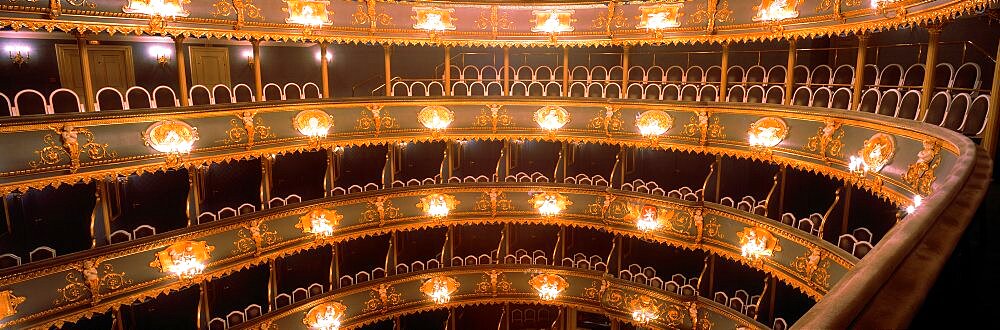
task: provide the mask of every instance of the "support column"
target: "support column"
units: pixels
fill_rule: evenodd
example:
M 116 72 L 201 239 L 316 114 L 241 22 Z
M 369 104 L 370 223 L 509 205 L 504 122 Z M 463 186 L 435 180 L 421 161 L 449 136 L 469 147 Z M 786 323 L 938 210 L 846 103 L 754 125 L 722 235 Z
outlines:
M 565 308 L 565 318 L 564 329 L 575 330 L 577 329 L 577 310 L 570 308 Z
M 568 46 L 564 46 L 563 49 L 562 61 L 563 69 L 563 96 L 568 98 L 569 94 L 569 84 L 570 80 L 569 73 L 570 73 L 569 66 L 569 50 Z
M 208 281 L 203 279 L 199 285 L 199 289 L 200 293 L 198 307 L 198 329 L 208 329 L 208 324 L 211 317 L 208 296 Z
M 998 112 L 1000 112 L 1000 64 L 996 64 L 994 69 L 993 80 L 990 97 L 990 105 L 982 143 L 992 159 L 995 156 L 998 142 L 997 137 L 997 133 Z M 997 54 L 997 59 L 1000 59 L 1000 45 L 998 45 Z
M 722 44 L 721 63 L 721 77 L 719 93 L 719 101 L 724 103 L 727 99 L 728 91 L 728 78 L 729 56 L 729 52 L 730 44 L 726 42 Z
M 186 63 L 183 45 L 184 36 L 174 36 L 175 52 L 175 57 L 177 61 L 178 86 L 181 106 L 189 106 L 188 87 L 186 71 Z
M 329 290 L 340 289 L 339 272 L 339 248 L 337 243 L 331 243 L 330 245 L 332 254 L 329 269 Z
M 189 189 L 188 196 L 188 204 L 187 208 L 189 217 L 187 226 L 189 227 L 197 224 L 200 213 L 201 185 L 201 175 L 200 168 L 196 166 L 192 166 L 188 168 Z
M 444 68 L 443 73 L 444 91 L 446 96 L 451 96 L 451 80 L 450 75 L 451 69 L 451 65 L 450 46 L 444 46 Z
M 251 39 L 252 50 L 253 56 L 253 72 L 255 84 L 255 97 L 258 102 L 264 100 L 262 90 L 263 87 L 261 73 L 260 41 L 259 39 Z
M 620 98 L 625 98 L 627 94 L 626 91 L 628 86 L 629 78 L 629 57 L 630 46 L 624 44 L 623 49 L 622 61 L 623 75 L 622 85 L 620 89 Z
M 620 330 L 621 328 L 621 326 L 618 320 L 614 319 L 610 319 L 611 323 L 610 324 L 611 330 Z
M 787 60 L 785 83 L 785 105 L 791 105 L 793 100 L 794 84 L 794 69 L 796 64 L 797 50 L 796 39 L 789 39 L 788 62 Z
M 852 97 L 850 110 L 857 110 L 860 103 L 861 97 L 864 90 L 864 68 L 866 64 L 868 43 L 870 38 L 869 34 L 858 34 L 858 40 L 857 57 L 854 74 L 855 72 L 852 90 Z
M 722 156 L 716 156 L 715 169 L 716 180 L 715 189 L 715 201 L 717 202 L 721 200 L 721 188 L 722 170 L 723 172 L 722 163 Z M 701 201 L 704 202 L 706 201 Z
M 384 60 L 385 82 L 385 96 L 392 96 L 392 92 L 391 81 L 392 80 L 391 73 L 391 58 L 392 46 L 388 44 L 383 45 L 384 49 Z
M 268 263 L 269 268 L 268 291 L 268 312 L 273 311 L 277 309 L 276 302 L 276 297 L 278 289 L 277 280 L 277 272 L 275 259 L 271 259 Z
M 510 52 L 510 46 L 504 46 L 503 51 L 503 68 L 504 66 L 503 73 L 503 92 L 504 96 L 510 96 L 510 78 L 509 80 L 510 64 L 509 58 Z
M 453 308 L 449 308 L 448 313 L 449 313 L 448 318 L 448 325 L 447 329 L 450 330 L 456 330 L 456 318 L 455 309 Z
M 327 57 L 329 44 L 325 42 L 318 43 L 320 47 L 320 51 L 321 73 L 323 98 L 331 98 L 329 88 L 329 76 L 328 67 L 329 61 Z
M 325 148 L 327 165 L 324 181 L 324 196 L 327 197 L 332 196 L 332 189 L 334 189 L 337 178 L 337 172 L 339 165 L 339 156 L 332 146 L 329 148 Z
M 929 108 L 930 100 L 934 93 L 935 75 L 938 49 L 941 31 L 941 26 L 932 26 L 927 28 L 929 37 L 925 66 L 925 72 L 922 89 L 921 100 L 916 119 L 923 122 Z
M 261 162 L 261 182 L 260 186 L 261 210 L 269 208 L 269 202 L 272 196 L 271 190 L 272 186 L 272 172 L 273 158 L 269 155 L 264 155 L 260 158 Z
M 95 194 L 96 200 L 92 215 L 91 224 L 92 247 L 108 245 L 110 242 L 110 200 L 108 192 L 108 180 L 103 178 L 95 181 L 96 189 Z
M 80 65 L 82 73 L 82 77 L 84 90 L 84 96 L 83 105 L 85 111 L 90 112 L 94 111 L 95 100 L 89 57 L 89 47 L 87 38 L 84 33 L 77 33 L 75 35 L 77 42 L 79 54 Z
M 11 207 L 10 202 L 8 202 L 8 198 L 13 199 L 17 198 L 16 195 L 12 196 L 12 195 L 17 193 L 10 194 L 4 194 L 0 195 L 0 203 L 2 203 L 3 210 L 4 214 L 4 218 L 6 226 L 8 232 L 13 232 L 13 228 L 12 226 L 10 209 Z

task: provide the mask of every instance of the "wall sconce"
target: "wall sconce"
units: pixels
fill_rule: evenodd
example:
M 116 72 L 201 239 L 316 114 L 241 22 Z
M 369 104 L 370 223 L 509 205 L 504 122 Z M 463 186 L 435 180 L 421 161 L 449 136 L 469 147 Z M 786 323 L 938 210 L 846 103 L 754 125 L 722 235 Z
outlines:
M 801 0 L 762 0 L 760 5 L 755 7 L 756 14 L 753 19 L 754 21 L 775 22 L 786 19 L 798 17 L 799 15 L 797 8 L 800 4 Z
M 449 302 L 452 294 L 457 291 L 457 290 L 460 285 L 458 281 L 451 277 L 440 275 L 431 278 L 426 281 L 420 286 L 419 290 L 430 298 L 435 304 L 444 304 Z
M 169 48 L 161 46 L 151 46 L 149 49 L 149 55 L 156 59 L 157 63 L 161 65 L 161 66 L 165 65 L 169 62 L 172 52 Z
M 123 12 L 130 13 L 145 14 L 151 16 L 156 16 L 168 18 L 181 17 L 187 17 L 190 13 L 183 8 L 183 4 L 190 3 L 190 0 L 129 0 L 124 8 L 122 8 Z
M 660 310 L 660 305 L 653 299 L 648 296 L 640 295 L 641 296 L 634 297 L 628 300 L 628 305 L 632 313 L 633 320 L 640 324 L 646 324 L 656 320 L 659 318 Z
M 663 29 L 678 27 L 680 26 L 679 18 L 684 14 L 678 11 L 683 7 L 683 2 L 665 3 L 640 6 L 639 9 L 641 13 L 638 18 L 640 23 L 636 27 L 640 29 L 645 29 L 652 32 L 659 38 L 663 36 Z
M 572 25 L 576 20 L 571 17 L 575 10 L 537 10 L 532 12 L 535 18 L 532 22 L 535 24 L 530 31 L 535 32 L 541 32 L 551 34 L 566 32 L 571 32 L 575 29 Z
M 28 63 L 30 59 L 30 48 L 23 46 L 8 46 L 4 48 L 8 53 L 10 59 L 12 63 L 18 65 L 19 67 L 23 64 Z
M 559 294 L 569 287 L 569 283 L 559 275 L 551 273 L 545 273 L 534 276 L 529 280 L 529 284 L 538 292 L 540 299 L 548 301 L 555 300 Z
M 341 319 L 345 314 L 346 306 L 338 302 L 327 302 L 319 305 L 309 310 L 304 319 L 303 318 L 303 323 L 312 329 L 332 330 L 336 330 L 340 329 L 341 323 Z
M 300 24 L 304 26 L 303 34 L 310 35 L 313 28 L 318 28 L 330 23 L 328 6 L 331 1 L 319 0 L 284 0 L 287 4 L 287 11 L 290 16 L 286 19 L 286 23 L 296 24 Z
M 660 228 L 662 225 L 664 217 L 662 213 L 665 213 L 657 209 L 657 207 L 649 205 L 645 205 L 640 207 L 636 205 L 629 205 L 628 208 L 629 213 L 625 215 L 625 220 L 635 223 L 638 230 L 644 233 L 648 234 Z
M 764 117 L 751 124 L 748 130 L 748 143 L 752 151 L 758 152 L 766 154 L 770 154 L 772 148 L 776 146 L 787 136 L 788 130 L 787 124 L 779 118 L 775 117 Z
M 454 112 L 442 106 L 427 106 L 418 112 L 418 121 L 427 128 L 432 130 L 432 137 L 438 137 L 441 131 L 447 128 L 453 121 L 455 117 Z
M 174 120 L 163 120 L 153 124 L 141 135 L 146 145 L 151 147 L 157 151 L 166 154 L 168 164 L 173 164 L 192 151 L 194 143 L 200 138 L 197 129 L 183 122 Z
M 914 195 L 912 200 L 912 204 L 907 206 L 905 209 L 907 215 L 914 213 L 918 207 L 922 204 L 923 197 L 919 195 Z
M 534 194 L 528 202 L 542 215 L 548 217 L 556 216 L 568 207 L 574 203 L 567 198 L 567 197 L 555 192 L 542 192 Z
M 775 236 L 762 228 L 754 227 L 745 227 L 742 232 L 736 233 L 739 238 L 739 243 L 741 247 L 741 255 L 752 263 L 759 264 L 763 262 L 763 258 L 773 256 L 774 252 L 782 250 L 781 249 Z
M 453 211 L 460 202 L 452 195 L 435 193 L 421 198 L 419 203 L 416 204 L 416 207 L 421 209 L 425 214 L 438 220 L 448 216 L 448 215 L 452 209 Z
M 894 154 L 895 149 L 893 136 L 883 133 L 878 133 L 866 140 L 856 156 L 850 156 L 849 169 L 859 183 L 863 183 L 868 173 L 871 172 L 877 173 L 886 165 L 888 164 Z M 875 186 L 881 185 L 881 179 L 876 179 Z
M 412 28 L 428 31 L 432 40 L 437 38 L 437 33 L 456 29 L 454 22 L 457 19 L 452 17 L 453 7 L 448 9 L 433 7 L 412 7 L 416 15 L 411 17 L 416 21 Z
M 302 134 L 308 137 L 310 145 L 315 148 L 319 145 L 320 140 L 326 137 L 334 126 L 334 122 L 333 117 L 321 110 L 305 110 L 298 113 L 293 119 L 293 127 Z
M 338 214 L 337 210 L 315 209 L 300 217 L 298 222 L 294 227 L 301 229 L 305 233 L 314 234 L 318 240 L 332 237 L 334 233 L 334 228 L 339 225 L 341 220 L 343 219 L 343 215 Z
M 550 132 L 551 133 L 561 128 L 570 121 L 570 113 L 563 108 L 558 106 L 545 106 L 535 111 L 533 117 L 534 121 L 542 128 Z
M 657 141 L 661 135 L 665 134 L 673 125 L 673 118 L 665 112 L 660 110 L 650 110 L 639 114 L 636 118 L 636 125 L 641 135 L 650 140 L 651 145 L 656 145 Z
M 252 50 L 243 50 L 242 54 L 247 60 L 247 64 L 252 67 L 254 64 L 255 58 Z
M 211 258 L 210 253 L 215 249 L 204 241 L 182 241 L 173 244 L 164 250 L 156 253 L 156 259 L 150 263 L 151 267 L 158 268 L 163 272 L 168 272 L 174 274 L 183 280 L 190 279 L 202 273 L 206 266 L 207 261 Z

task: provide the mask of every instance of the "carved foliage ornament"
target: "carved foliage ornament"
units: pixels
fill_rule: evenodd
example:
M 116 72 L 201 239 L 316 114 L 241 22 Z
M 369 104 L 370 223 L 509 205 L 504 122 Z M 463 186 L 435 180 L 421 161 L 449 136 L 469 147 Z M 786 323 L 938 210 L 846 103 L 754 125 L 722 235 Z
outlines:
M 502 108 L 504 107 L 499 104 L 489 104 L 486 109 L 481 110 L 480 114 L 475 119 L 474 126 L 481 127 L 491 127 L 491 132 L 496 134 L 498 127 L 506 127 L 515 125 L 513 117 L 509 115 L 507 110 Z
M 587 128 L 602 130 L 607 137 L 611 137 L 611 133 L 614 131 L 622 131 L 624 122 L 621 117 L 620 107 L 615 105 L 605 106 L 605 111 L 599 111 L 597 115 L 588 122 Z
M 932 185 L 936 179 L 935 172 L 942 159 L 940 155 L 941 147 L 940 142 L 936 140 L 923 141 L 923 149 L 917 155 L 917 160 L 912 164 L 908 166 L 907 170 L 902 176 L 903 181 L 923 196 L 928 196 L 933 192 Z
M 84 128 L 77 128 L 68 124 L 61 127 L 50 127 L 54 133 L 45 135 L 43 139 L 45 146 L 35 152 L 40 158 L 28 163 L 33 169 L 46 165 L 56 165 L 65 160 L 69 160 L 69 169 L 71 173 L 76 173 L 81 166 L 81 156 L 85 155 L 93 161 L 116 157 L 117 153 L 110 149 L 108 144 L 97 143 L 95 135 L 89 130 Z M 82 135 L 84 139 L 83 144 L 79 139 Z M 56 135 L 60 140 L 56 143 Z
M 227 138 L 221 142 L 225 144 L 239 144 L 244 143 L 247 150 L 251 149 L 255 145 L 257 141 L 276 137 L 270 126 L 265 126 L 263 122 L 260 118 L 256 118 L 256 112 L 245 111 L 230 121 L 231 128 L 227 132 Z
M 375 0 L 364 0 L 362 1 L 358 1 L 359 4 L 356 11 L 352 16 L 353 23 L 356 25 L 363 25 L 368 24 L 372 32 L 377 28 L 378 24 L 385 25 L 391 25 L 392 17 L 387 14 L 378 12 Z
M 235 26 L 237 30 L 243 27 L 247 19 L 260 20 L 264 19 L 261 9 L 255 5 L 254 0 L 219 0 L 212 5 L 212 9 L 208 13 L 214 17 L 229 17 L 235 15 L 237 22 Z
M 610 36 L 613 29 L 620 29 L 626 26 L 628 19 L 624 17 L 623 12 L 618 6 L 617 1 L 610 1 L 607 5 L 608 7 L 606 15 L 598 15 L 593 21 L 593 28 L 598 29 L 604 29 L 606 34 Z
M 14 314 L 17 313 L 16 308 L 27 299 L 25 297 L 21 297 L 15 296 L 11 290 L 6 290 L 4 291 L 0 291 L 0 318 L 5 318 Z
M 86 260 L 79 265 L 74 267 L 80 272 L 71 272 L 66 275 L 65 279 L 67 284 L 62 288 L 56 289 L 60 295 L 53 303 L 56 305 L 78 301 L 89 295 L 91 303 L 96 303 L 100 301 L 102 295 L 118 290 L 132 283 L 132 280 L 128 278 L 124 272 L 115 272 L 112 264 L 106 263 L 102 263 L 98 260 Z
M 511 282 L 507 280 L 503 273 L 497 270 L 491 270 L 484 273 L 482 279 L 483 280 L 476 285 L 476 293 L 482 294 L 489 293 L 495 296 L 499 293 L 507 293 L 515 291 Z
M 378 137 L 382 130 L 385 129 L 398 128 L 399 126 L 398 121 L 387 112 L 389 111 L 383 111 L 383 106 L 375 104 L 370 104 L 366 106 L 367 110 L 362 112 L 362 116 L 357 121 L 355 128 L 359 130 L 374 130 L 375 137 Z
M 821 249 L 817 247 L 813 247 L 803 255 L 795 258 L 791 264 L 794 270 L 804 278 L 806 283 L 811 286 L 823 289 L 829 289 L 830 285 L 829 281 L 830 275 L 827 269 L 832 261 L 828 259 L 823 258 L 823 254 Z
M 494 188 L 489 190 L 488 192 L 484 192 L 476 203 L 476 209 L 480 211 L 490 211 L 491 216 L 495 216 L 500 211 L 509 211 L 514 209 L 513 205 L 511 200 L 507 198 L 506 194 L 499 190 Z
M 691 117 L 691 121 L 684 126 L 684 134 L 691 136 L 699 136 L 700 145 L 705 145 L 708 138 L 719 139 L 724 139 L 726 136 L 724 131 L 725 127 L 720 124 L 718 116 L 713 118 L 712 114 L 706 111 L 698 111 Z
M 235 247 L 235 253 L 244 253 L 253 252 L 259 254 L 262 248 L 266 246 L 275 244 L 281 240 L 281 236 L 275 230 L 271 230 L 262 220 L 255 220 L 248 224 L 238 231 L 237 235 L 237 239 L 234 243 Z
M 384 311 L 391 307 L 399 304 L 403 302 L 401 294 L 397 293 L 395 288 L 387 284 L 380 284 L 370 292 L 371 298 L 364 303 L 364 308 L 361 313 L 366 313 L 380 310 Z
M 841 128 L 843 124 L 834 120 L 827 120 L 824 124 L 817 132 L 815 136 L 809 138 L 805 149 L 811 152 L 815 152 L 819 154 L 825 162 L 829 163 L 829 158 L 842 156 L 843 143 L 841 141 L 845 133 Z
M 367 208 L 361 215 L 363 222 L 377 222 L 379 226 L 383 225 L 386 220 L 390 220 L 401 216 L 400 209 L 393 205 L 392 201 L 383 196 L 379 196 L 372 200 L 368 201 Z
M 496 38 L 498 34 L 498 30 L 508 30 L 513 28 L 513 21 L 507 13 L 500 13 L 498 5 L 491 5 L 490 9 L 482 11 L 475 22 L 476 26 L 477 27 L 482 30 L 490 29 L 492 38 Z

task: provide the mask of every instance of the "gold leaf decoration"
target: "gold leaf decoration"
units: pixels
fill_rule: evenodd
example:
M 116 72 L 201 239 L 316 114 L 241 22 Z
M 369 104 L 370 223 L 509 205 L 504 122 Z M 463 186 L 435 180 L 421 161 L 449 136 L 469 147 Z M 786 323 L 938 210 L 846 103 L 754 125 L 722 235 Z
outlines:
M 909 165 L 906 172 L 902 176 L 903 181 L 923 196 L 928 196 L 933 192 L 932 185 L 936 179 L 935 172 L 941 161 L 940 151 L 941 147 L 940 142 L 934 140 L 923 142 L 923 149 L 917 155 L 918 159 L 914 163 Z
M 44 146 L 34 152 L 39 156 L 38 160 L 30 161 L 29 165 L 33 168 L 38 168 L 45 165 L 56 165 L 68 160 L 70 168 L 70 173 L 76 173 L 81 166 L 81 156 L 86 155 L 90 160 L 94 161 L 117 157 L 117 153 L 110 149 L 108 144 L 97 143 L 95 135 L 89 130 L 84 128 L 77 128 L 72 125 L 67 124 L 60 127 L 49 127 L 54 133 L 43 136 Z M 79 136 L 84 136 L 84 143 L 80 145 Z M 55 141 L 58 136 L 59 142 Z
M 819 128 L 816 135 L 809 138 L 805 150 L 818 153 L 822 157 L 825 162 L 829 163 L 829 157 L 839 157 L 843 155 L 842 150 L 844 145 L 841 141 L 845 133 L 841 128 L 842 124 L 838 121 L 832 120 L 828 120 L 823 127 Z
M 494 188 L 489 190 L 488 192 L 484 192 L 476 203 L 476 210 L 483 211 L 490 211 L 491 216 L 495 216 L 499 211 L 506 211 L 513 210 L 514 208 L 511 200 L 507 198 L 506 194 L 499 190 Z
M 385 129 L 398 128 L 399 126 L 398 121 L 387 112 L 389 111 L 383 111 L 383 105 L 371 104 L 366 106 L 367 111 L 363 111 L 361 116 L 354 127 L 359 130 L 374 130 L 375 137 L 378 137 L 382 130 Z
M 481 294 L 491 293 L 494 297 L 499 293 L 509 293 L 515 291 L 511 282 L 507 280 L 503 273 L 497 270 L 491 270 L 486 272 L 482 277 L 482 281 L 476 284 L 476 293 Z
M 509 115 L 507 110 L 502 108 L 504 107 L 499 104 L 489 104 L 486 109 L 481 110 L 480 114 L 475 119 L 474 126 L 479 127 L 491 127 L 491 132 L 496 134 L 498 127 L 506 127 L 515 125 L 513 117 Z
M 621 131 L 623 128 L 623 122 L 620 107 L 616 105 L 605 106 L 605 111 L 599 111 L 597 115 L 588 122 L 587 128 L 594 129 L 603 130 L 607 137 L 611 137 L 611 133 L 614 131 Z
M 245 111 L 239 115 L 238 114 L 236 119 L 232 119 L 230 123 L 231 127 L 227 132 L 227 138 L 221 142 L 225 144 L 238 144 L 245 143 L 246 149 L 249 150 L 255 145 L 258 139 L 263 140 L 276 137 L 270 126 L 266 126 L 261 119 L 255 117 L 256 112 Z
M 498 5 L 491 5 L 490 9 L 482 11 L 474 23 L 478 29 L 483 30 L 490 29 L 492 38 L 496 38 L 498 34 L 498 30 L 508 30 L 513 28 L 513 22 L 507 13 L 500 13 Z

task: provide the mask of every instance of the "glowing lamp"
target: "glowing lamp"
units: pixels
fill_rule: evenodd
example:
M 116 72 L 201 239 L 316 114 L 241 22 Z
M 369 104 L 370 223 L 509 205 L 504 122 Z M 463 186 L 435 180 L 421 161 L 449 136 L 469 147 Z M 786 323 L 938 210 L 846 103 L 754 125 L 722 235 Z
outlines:
M 435 193 L 421 198 L 419 203 L 415 204 L 418 208 L 422 209 L 424 213 L 431 217 L 438 219 L 446 217 L 460 202 L 453 195 Z
M 679 18 L 684 14 L 678 12 L 683 6 L 682 2 L 676 3 L 667 3 L 639 6 L 640 14 L 638 28 L 653 31 L 657 31 L 680 26 Z
M 547 217 L 556 216 L 568 207 L 568 206 L 573 204 L 567 197 L 555 192 L 542 192 L 533 195 L 529 201 L 530 204 L 542 215 Z
M 158 268 L 163 272 L 167 272 L 175 275 L 182 280 L 189 279 L 202 273 L 206 267 L 207 261 L 211 258 L 210 253 L 215 249 L 204 241 L 181 241 L 171 245 L 166 249 L 156 253 L 156 259 L 150 263 L 151 267 Z
M 878 133 L 866 140 L 856 156 L 851 156 L 848 166 L 851 173 L 861 177 L 865 176 L 869 172 L 879 172 L 891 159 L 895 150 L 894 139 L 890 135 L 883 133 Z
M 338 330 L 341 326 L 341 319 L 345 314 L 346 306 L 338 302 L 326 302 L 310 309 L 303 320 L 303 323 L 312 329 L 323 330 Z
M 739 243 L 741 247 L 741 255 L 753 263 L 759 261 L 763 258 L 773 256 L 773 253 L 780 250 L 777 239 L 769 232 L 761 228 L 755 227 L 746 227 L 742 232 L 736 233 L 739 238 Z
M 456 29 L 454 22 L 456 19 L 451 16 L 455 9 L 449 8 L 448 9 L 433 7 L 413 7 L 415 24 L 414 23 L 413 28 L 435 32 L 454 30 Z
M 285 0 L 288 6 L 287 11 L 290 16 L 286 19 L 286 23 L 299 24 L 309 27 L 317 28 L 330 23 L 329 12 L 327 8 L 330 2 L 321 0 Z
M 298 222 L 294 227 L 302 229 L 304 233 L 314 234 L 318 238 L 328 238 L 333 236 L 335 227 L 340 224 L 340 222 L 344 217 L 336 212 L 336 210 L 315 209 L 300 217 Z
M 157 151 L 168 155 L 168 159 L 175 159 L 181 156 L 189 154 L 192 151 L 194 143 L 200 138 L 197 129 L 183 122 L 174 120 L 164 120 L 152 124 L 142 135 L 145 144 Z
M 321 110 L 305 110 L 298 113 L 293 119 L 293 127 L 302 134 L 308 137 L 313 144 L 317 144 L 320 139 L 324 138 L 328 135 L 330 130 L 334 125 L 333 117 Z
M 436 134 L 445 129 L 454 121 L 454 112 L 442 106 L 427 106 L 420 110 L 417 117 L 420 123 L 427 128 L 431 129 L 433 134 Z
M 540 299 L 548 301 L 555 300 L 559 294 L 569 287 L 569 283 L 559 275 L 551 273 L 543 273 L 533 277 L 529 280 L 529 284 L 536 290 L 539 295 Z
M 188 17 L 189 13 L 182 5 L 190 3 L 190 0 L 128 0 L 127 5 L 121 9 L 126 13 L 141 14 L 167 18 L 184 17 Z
M 775 117 L 764 117 L 751 124 L 748 130 L 748 143 L 751 148 L 760 149 L 769 149 L 778 145 L 787 135 L 788 131 L 788 127 L 783 120 Z
M 534 16 L 533 24 L 535 24 L 530 31 L 552 34 L 566 32 L 570 32 L 574 30 L 572 23 L 576 20 L 572 18 L 573 10 L 537 10 L 532 12 Z
M 633 311 L 631 313 L 633 320 L 640 324 L 645 324 L 657 320 L 659 317 L 660 311 L 660 307 L 655 300 L 645 295 L 642 295 L 637 297 L 633 298 L 628 301 L 628 307 Z
M 657 208 L 653 206 L 647 205 L 641 208 L 638 215 L 635 220 L 636 225 L 638 230 L 642 231 L 644 233 L 649 233 L 660 228 L 662 224 L 658 214 Z
M 918 195 L 914 195 L 912 200 L 912 204 L 907 206 L 905 210 L 907 214 L 911 214 L 915 212 L 917 208 L 921 206 L 923 198 L 922 196 Z
M 754 8 L 757 12 L 753 20 L 756 21 L 772 22 L 779 21 L 786 19 L 798 17 L 799 15 L 797 8 L 801 0 L 762 0 L 760 5 Z
M 540 127 L 550 132 L 552 132 L 561 128 L 570 121 L 570 113 L 563 108 L 558 106 L 544 106 L 534 112 L 533 119 Z
M 649 139 L 654 143 L 659 137 L 667 132 L 673 125 L 673 119 L 670 115 L 663 111 L 657 110 L 650 110 L 639 114 L 636 118 L 636 125 L 641 135 Z
M 21 65 L 29 62 L 31 49 L 27 46 L 15 45 L 5 46 L 5 51 L 8 51 L 10 61 L 20 67 Z
M 419 290 L 430 298 L 435 304 L 444 304 L 449 302 L 453 293 L 456 292 L 460 285 L 458 281 L 451 277 L 440 275 L 431 278 L 426 281 L 420 286 Z
M 156 59 L 157 63 L 161 65 L 164 65 L 168 63 L 172 54 L 172 50 L 167 47 L 157 45 L 149 47 L 148 51 L 150 56 Z

